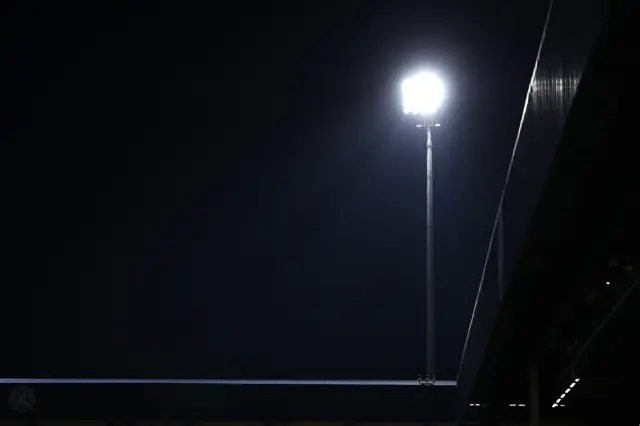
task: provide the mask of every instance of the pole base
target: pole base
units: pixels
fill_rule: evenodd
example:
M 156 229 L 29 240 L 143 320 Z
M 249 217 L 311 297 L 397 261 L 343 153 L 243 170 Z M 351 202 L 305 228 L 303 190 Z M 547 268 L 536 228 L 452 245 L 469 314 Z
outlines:
M 428 387 L 436 385 L 436 376 L 434 375 L 428 375 L 424 377 L 424 378 L 420 376 L 418 378 L 418 382 L 420 386 L 426 386 Z

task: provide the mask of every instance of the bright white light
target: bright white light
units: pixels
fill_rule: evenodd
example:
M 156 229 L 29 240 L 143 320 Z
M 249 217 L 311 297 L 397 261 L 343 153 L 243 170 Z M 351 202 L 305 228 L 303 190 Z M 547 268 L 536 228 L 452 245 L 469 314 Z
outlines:
M 576 384 L 575 382 L 573 383 L 571 383 L 569 387 L 569 388 L 573 388 Z
M 510 407 L 514 407 L 517 405 L 515 404 L 509 404 Z
M 566 393 L 563 393 L 560 397 L 560 398 L 564 398 L 566 395 Z
M 556 404 L 554 404 L 553 403 L 552 408 L 556 408 L 558 406 L 557 402 Z
M 440 80 L 435 74 L 428 72 L 423 72 L 406 79 L 402 84 L 403 110 L 405 114 L 409 114 L 426 115 L 435 113 L 441 104 L 444 97 L 444 89 Z
M 576 378 L 575 380 L 576 384 L 580 379 L 578 378 Z
M 517 406 L 521 407 L 525 407 L 527 405 L 523 404 L 520 404 Z
M 608 280 L 606 283 L 607 286 L 611 284 L 610 283 Z
M 561 399 L 562 398 L 558 398 L 556 401 L 556 405 L 558 403 L 560 403 Z

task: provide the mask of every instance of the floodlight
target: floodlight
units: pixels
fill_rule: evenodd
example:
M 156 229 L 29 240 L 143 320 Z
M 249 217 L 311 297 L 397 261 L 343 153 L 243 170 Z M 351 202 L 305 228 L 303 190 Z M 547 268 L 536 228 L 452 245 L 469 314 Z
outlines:
M 402 98 L 403 110 L 405 114 L 427 115 L 435 113 L 443 101 L 444 95 L 444 88 L 439 78 L 434 74 L 430 72 L 422 72 L 406 79 L 402 84 Z

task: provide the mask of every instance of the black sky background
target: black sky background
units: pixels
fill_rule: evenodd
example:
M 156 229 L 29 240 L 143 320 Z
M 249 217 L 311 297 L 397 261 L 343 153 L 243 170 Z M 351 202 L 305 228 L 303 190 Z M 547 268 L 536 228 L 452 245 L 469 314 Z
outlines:
M 3 12 L 3 119 L 0 161 L 2 168 L 2 312 L 5 329 L 0 376 L 306 378 L 414 379 L 425 371 L 424 143 L 413 122 L 400 114 L 398 92 L 401 77 L 422 64 L 435 69 L 444 79 L 448 93 L 435 140 L 437 352 L 439 378 L 455 378 L 503 180 L 515 137 L 543 23 L 546 2 L 511 2 L 499 0 L 478 6 L 475 2 L 301 3 L 214 4 L 198 10 L 171 4 L 139 3 L 99 10 L 94 5 L 14 3 Z

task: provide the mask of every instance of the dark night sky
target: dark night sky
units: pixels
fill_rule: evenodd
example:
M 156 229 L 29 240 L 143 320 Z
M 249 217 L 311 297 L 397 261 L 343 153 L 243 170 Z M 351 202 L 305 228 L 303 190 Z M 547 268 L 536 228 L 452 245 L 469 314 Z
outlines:
M 68 4 L 55 6 L 16 1 L 4 14 L 2 29 L 2 178 L 1 273 L 4 334 L 1 376 L 86 376 L 412 379 L 425 372 L 424 147 L 419 131 L 399 111 L 398 87 L 402 76 L 421 64 L 428 64 L 444 78 L 448 95 L 435 138 L 435 174 L 438 377 L 455 377 L 501 187 L 521 112 L 543 22 L 546 3 L 500 1 L 478 4 L 474 2 L 390 2 L 386 5 L 290 2 L 277 5 L 212 3 L 209 10 L 179 10 L 175 1 L 163 8 L 156 3 L 100 10 Z

